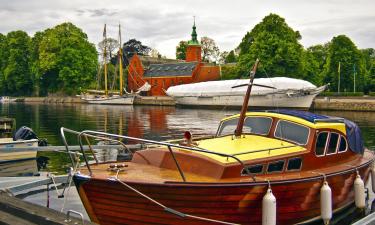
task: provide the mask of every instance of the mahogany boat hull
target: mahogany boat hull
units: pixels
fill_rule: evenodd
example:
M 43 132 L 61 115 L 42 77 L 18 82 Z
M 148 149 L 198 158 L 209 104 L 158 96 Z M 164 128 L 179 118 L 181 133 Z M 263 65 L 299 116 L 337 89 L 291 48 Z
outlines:
M 262 224 L 262 199 L 268 187 L 268 182 L 220 183 L 189 183 L 175 182 L 160 184 L 127 182 L 123 180 L 127 184 L 143 193 L 167 207 L 183 213 L 206 218 L 240 224 Z M 76 174 L 74 180 L 83 203 L 92 221 L 103 224 L 210 224 L 209 222 L 175 215 L 167 212 L 161 207 L 131 190 L 116 180 L 92 178 Z M 319 219 L 320 213 L 320 190 L 323 180 L 321 176 L 309 178 L 275 181 L 271 182 L 271 188 L 277 202 L 277 225 L 293 224 L 310 220 L 314 218 Z M 349 169 L 339 173 L 328 175 L 327 180 L 332 190 L 333 210 L 337 210 L 346 206 L 354 201 L 353 183 L 356 176 L 355 170 Z M 370 162 L 363 164 L 358 171 L 366 183 L 370 172 Z

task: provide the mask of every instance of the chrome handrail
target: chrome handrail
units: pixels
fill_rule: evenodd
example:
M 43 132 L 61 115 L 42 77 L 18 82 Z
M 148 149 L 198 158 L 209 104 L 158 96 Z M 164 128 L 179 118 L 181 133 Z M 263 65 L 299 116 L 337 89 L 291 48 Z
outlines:
M 92 175 L 92 171 L 83 148 L 82 138 L 83 136 L 105 140 L 116 140 L 114 138 L 120 138 L 129 140 L 133 141 L 142 142 L 148 144 L 152 144 L 166 146 L 171 154 L 178 170 L 183 181 L 186 182 L 185 176 L 177 160 L 174 155 L 172 148 L 176 148 L 181 149 L 198 152 L 216 155 L 227 158 L 231 158 L 238 162 L 242 167 L 242 168 L 246 170 L 249 175 L 255 180 L 255 177 L 249 173 L 248 169 L 241 160 L 237 157 L 232 155 L 221 153 L 211 151 L 206 149 L 187 146 L 178 145 L 167 142 L 156 141 L 152 140 L 145 139 L 132 137 L 129 136 L 119 135 L 103 132 L 88 130 L 86 130 L 79 132 L 69 129 L 62 127 L 61 130 L 61 136 L 66 147 L 67 151 L 70 155 L 69 147 L 66 140 L 64 131 L 66 132 L 78 135 L 78 140 L 85 163 L 91 176 Z M 72 164 L 75 165 L 73 158 L 71 156 Z

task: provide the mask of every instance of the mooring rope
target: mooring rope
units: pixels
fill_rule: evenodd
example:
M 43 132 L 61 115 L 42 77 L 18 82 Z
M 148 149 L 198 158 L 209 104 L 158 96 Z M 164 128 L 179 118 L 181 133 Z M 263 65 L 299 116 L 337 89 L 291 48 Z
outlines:
M 73 179 L 73 176 L 79 168 L 80 160 L 79 156 L 78 154 L 74 155 L 76 156 L 76 163 L 74 168 L 72 172 L 71 170 L 68 178 L 69 184 L 68 183 L 68 188 L 66 196 L 64 196 L 64 199 L 62 207 L 60 211 L 63 212 L 64 208 L 65 208 L 66 202 L 68 198 L 69 194 Z
M 195 219 L 204 221 L 217 223 L 221 224 L 234 225 L 238 225 L 240 224 L 216 220 L 203 217 L 196 216 L 188 214 L 183 213 L 181 212 L 165 206 L 159 202 L 150 197 L 131 186 L 127 184 L 119 179 L 118 180 L 118 175 L 120 171 L 121 170 L 118 170 L 116 176 L 114 177 L 109 178 L 109 180 L 113 180 L 118 182 L 126 187 L 131 190 L 135 192 L 145 198 L 164 209 L 165 211 L 176 215 L 180 217 L 185 218 L 185 217 Z

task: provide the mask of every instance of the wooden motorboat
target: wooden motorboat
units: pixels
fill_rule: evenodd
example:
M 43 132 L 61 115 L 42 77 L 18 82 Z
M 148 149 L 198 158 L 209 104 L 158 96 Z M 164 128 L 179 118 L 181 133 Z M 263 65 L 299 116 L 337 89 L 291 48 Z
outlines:
M 364 147 L 358 126 L 349 120 L 305 112 L 285 110 L 246 112 L 257 62 L 252 71 L 244 104 L 241 113 L 223 119 L 214 138 L 193 140 L 187 131 L 185 141 L 178 143 L 160 142 L 93 131 L 74 132 L 62 127 L 62 137 L 66 131 L 76 133 L 82 141 L 90 138 L 119 139 L 148 144 L 147 148 L 134 152 L 131 161 L 119 162 L 90 163 L 86 152 L 82 152 L 86 166 L 76 170 L 73 178 L 82 201 L 91 220 L 100 224 L 277 224 L 292 224 L 323 219 L 326 223 L 331 217 L 332 212 L 337 212 L 356 201 L 357 207 L 364 208 L 364 194 L 363 182 L 368 180 L 375 156 Z M 79 163 L 72 158 L 73 163 L 77 169 Z

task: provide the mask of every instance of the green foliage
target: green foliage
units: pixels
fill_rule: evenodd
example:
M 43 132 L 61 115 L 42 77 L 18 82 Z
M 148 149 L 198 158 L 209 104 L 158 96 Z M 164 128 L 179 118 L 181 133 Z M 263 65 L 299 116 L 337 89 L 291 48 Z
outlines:
M 364 64 L 365 68 L 364 81 L 364 85 L 363 89 L 365 93 L 372 91 L 370 90 L 375 91 L 375 50 L 372 48 L 368 48 L 370 49 L 365 49 L 361 50 L 362 60 L 362 61 Z
M 80 88 L 89 85 L 90 82 L 95 79 L 97 64 L 97 52 L 94 45 L 88 42 L 86 34 L 82 32 L 82 30 L 70 23 L 63 23 L 51 29 L 48 29 L 39 35 L 34 41 L 39 44 L 38 48 L 34 49 L 34 54 L 38 62 L 34 62 L 33 70 L 38 72 L 37 76 L 40 80 L 40 84 L 44 94 L 58 92 L 69 94 L 77 93 Z
M 362 92 L 339 92 L 341 93 L 333 92 L 323 92 L 318 95 L 320 96 L 334 96 L 349 97 L 362 96 L 365 94 Z
M 311 82 L 318 85 L 322 85 L 323 83 L 323 74 L 324 66 L 325 66 L 328 53 L 328 44 L 324 45 L 317 45 L 309 47 L 306 51 L 303 52 L 303 71 L 301 78 L 303 79 Z
M 225 64 L 221 65 L 221 80 L 225 80 L 236 79 L 240 78 L 238 76 L 238 66 L 237 68 L 236 64 Z
M 27 33 L 23 31 L 14 31 L 7 34 L 7 36 L 2 38 L 2 47 L 4 50 L 2 57 L 1 90 L 2 94 L 9 95 L 27 95 L 31 93 L 33 87 L 31 78 L 30 61 L 30 51 L 29 47 L 31 42 L 31 40 Z
M 249 32 L 245 36 L 239 46 L 240 52 L 238 61 L 239 71 L 242 76 L 246 77 L 255 60 L 259 58 L 261 62 L 258 74 L 260 76 L 264 76 L 267 74 L 271 75 L 294 77 L 298 77 L 301 72 L 302 74 L 303 64 L 302 59 L 303 47 L 297 42 L 301 37 L 298 31 L 295 31 L 287 25 L 284 19 L 275 14 L 270 14 L 264 18 L 262 22 L 258 24 Z
M 88 42 L 86 34 L 80 29 L 70 23 L 64 23 L 42 32 L 37 32 L 32 39 L 23 31 L 14 31 L 9 33 L 5 36 L 0 33 L 0 92 L 4 95 L 35 95 L 53 93 L 75 94 L 82 87 L 88 86 L 95 78 L 98 61 L 95 46 Z
M 176 59 L 185 60 L 186 58 L 187 41 L 180 41 L 178 45 L 177 47 L 176 45 Z
M 233 63 L 237 62 L 237 57 L 234 52 L 234 50 L 231 50 L 225 58 L 225 63 Z

